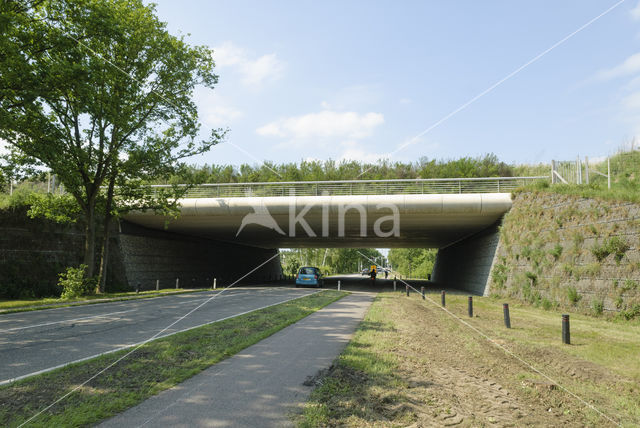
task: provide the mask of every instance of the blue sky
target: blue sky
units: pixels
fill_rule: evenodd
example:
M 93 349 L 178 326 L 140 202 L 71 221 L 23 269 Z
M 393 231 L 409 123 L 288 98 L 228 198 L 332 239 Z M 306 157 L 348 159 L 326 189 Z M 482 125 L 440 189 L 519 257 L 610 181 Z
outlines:
M 640 133 L 640 2 L 628 0 L 523 70 L 413 142 L 415 136 L 618 2 L 617 0 L 513 1 L 263 1 L 159 0 L 156 11 L 173 34 L 189 34 L 187 41 L 212 47 L 220 80 L 215 90 L 199 89 L 196 95 L 204 128 L 229 127 L 229 140 L 192 161 L 199 163 L 257 164 L 265 160 L 280 162 L 308 159 L 354 159 L 371 161 L 381 157 L 408 162 L 424 157 L 442 159 L 494 153 L 507 162 L 530 163 L 587 156 L 593 158 L 613 153 Z

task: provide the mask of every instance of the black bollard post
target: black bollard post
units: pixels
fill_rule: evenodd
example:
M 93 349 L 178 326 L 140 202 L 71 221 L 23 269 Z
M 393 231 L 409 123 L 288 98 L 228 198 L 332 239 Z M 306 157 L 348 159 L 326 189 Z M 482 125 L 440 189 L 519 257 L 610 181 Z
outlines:
M 472 318 L 473 316 L 473 300 L 472 296 L 469 296 L 468 299 L 468 316 Z
M 570 324 L 569 315 L 567 314 L 563 314 L 562 317 L 562 342 L 565 344 L 570 344 Z
M 504 321 L 506 328 L 511 328 L 509 311 L 509 307 L 508 303 L 504 303 L 503 306 Z
M 424 285 L 423 287 L 422 285 L 421 290 L 422 299 L 425 300 L 425 296 Z
M 410 290 L 409 292 L 409 287 L 410 286 L 406 285 L 406 295 L 409 296 Z
M 445 292 L 443 289 L 441 292 L 441 304 L 444 308 L 446 303 L 445 300 Z

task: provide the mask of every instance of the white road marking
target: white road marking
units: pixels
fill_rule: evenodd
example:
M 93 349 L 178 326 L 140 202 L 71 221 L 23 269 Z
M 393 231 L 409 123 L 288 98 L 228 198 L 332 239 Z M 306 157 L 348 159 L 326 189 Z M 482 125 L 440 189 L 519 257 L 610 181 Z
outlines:
M 10 328 L 8 329 L 0 330 L 0 333 L 4 333 L 14 331 L 27 329 L 46 326 L 51 325 L 87 320 L 87 319 L 102 318 L 107 317 L 113 315 L 131 312 L 138 310 L 136 309 L 130 309 L 132 310 L 121 311 L 104 314 L 99 315 L 95 315 L 84 317 L 66 320 L 55 321 L 44 323 L 31 325 L 27 326 Z
M 305 294 L 261 307 L 208 322 L 195 326 L 190 327 L 150 339 L 145 340 L 140 342 L 122 346 L 118 348 L 62 364 L 13 378 L 0 381 L 0 386 L 8 384 L 37 375 L 42 374 L 61 368 L 74 364 L 127 349 L 138 346 L 160 339 L 201 327 L 230 319 L 250 313 L 295 300 L 312 295 L 324 290 L 319 290 L 312 293 Z

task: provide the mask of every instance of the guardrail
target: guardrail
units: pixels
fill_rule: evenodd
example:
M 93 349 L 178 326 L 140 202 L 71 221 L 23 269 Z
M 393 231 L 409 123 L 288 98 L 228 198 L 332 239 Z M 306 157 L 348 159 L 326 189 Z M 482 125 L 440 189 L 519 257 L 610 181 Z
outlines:
M 223 183 L 197 185 L 189 189 L 186 194 L 185 198 L 250 197 L 302 196 L 374 195 L 427 194 L 499 193 L 508 193 L 520 186 L 537 181 L 551 179 L 547 176 L 529 177 L 462 178 L 452 179 L 409 179 L 375 180 L 310 181 L 290 182 Z M 169 188 L 171 185 L 149 185 L 149 192 L 153 193 L 163 188 Z

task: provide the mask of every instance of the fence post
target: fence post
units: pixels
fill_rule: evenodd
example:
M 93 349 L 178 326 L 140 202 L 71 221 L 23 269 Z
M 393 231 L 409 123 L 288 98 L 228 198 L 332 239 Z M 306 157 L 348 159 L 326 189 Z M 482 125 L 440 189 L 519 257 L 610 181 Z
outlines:
M 473 300 L 472 296 L 469 296 L 468 299 L 468 316 L 472 318 L 473 316 Z
M 425 300 L 425 296 L 424 285 L 423 287 L 422 285 L 421 290 L 422 299 Z
M 393 286 L 393 290 L 396 291 L 396 280 L 394 276 Z
M 441 304 L 444 308 L 445 306 L 445 296 L 446 294 L 444 290 L 442 290 L 441 293 Z
M 175 288 L 178 289 L 179 287 L 179 278 L 176 278 L 176 284 Z
M 577 184 L 582 184 L 582 174 L 581 161 L 579 155 L 576 161 L 576 178 Z
M 159 279 L 157 279 L 156 282 L 156 291 L 159 291 Z
M 409 287 L 410 286 L 406 285 L 406 295 L 409 296 L 410 290 L 409 292 Z
M 342 290 L 341 289 L 341 282 L 342 281 L 338 280 L 338 291 Z
M 589 157 L 585 156 L 585 173 L 586 183 L 588 186 L 589 182 L 589 167 L 588 158 Z
M 569 315 L 567 314 L 563 314 L 562 317 L 562 340 L 563 344 L 570 344 L 570 324 Z
M 508 303 L 504 303 L 503 305 L 503 309 L 504 321 L 506 328 L 511 328 L 509 311 L 509 307 Z

